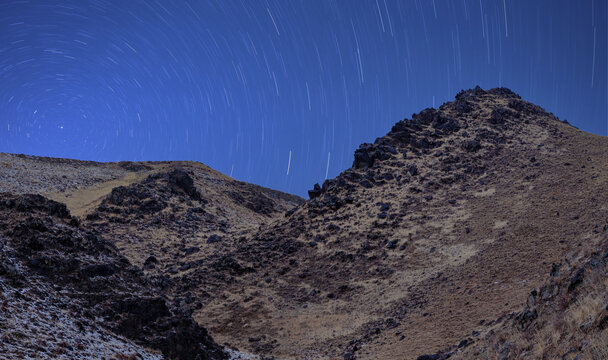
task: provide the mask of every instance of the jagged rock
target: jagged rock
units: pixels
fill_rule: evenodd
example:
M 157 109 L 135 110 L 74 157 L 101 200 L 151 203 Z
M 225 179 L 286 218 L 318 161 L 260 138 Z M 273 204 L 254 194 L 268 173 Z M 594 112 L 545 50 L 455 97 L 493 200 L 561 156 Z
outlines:
M 216 234 L 213 234 L 208 237 L 206 242 L 209 244 L 214 243 L 220 242 L 221 240 L 220 236 Z
M 157 258 L 153 256 L 149 256 L 145 261 L 144 264 L 144 268 L 148 269 L 153 267 L 154 265 L 158 263 L 158 262 Z
M 194 185 L 194 181 L 188 173 L 182 169 L 177 168 L 169 172 L 168 175 L 169 183 L 173 186 L 174 190 L 180 190 L 188 194 L 191 198 L 197 200 L 201 198 L 200 194 Z
M 110 264 L 91 264 L 93 265 L 88 265 L 81 268 L 81 272 L 84 276 L 89 277 L 98 277 L 96 276 L 106 277 L 114 274 L 116 269 Z
M 453 118 L 440 115 L 435 115 L 432 123 L 432 127 L 445 133 L 451 133 L 456 132 L 460 130 L 460 126 L 458 120 Z
M 585 269 L 581 268 L 576 272 L 574 276 L 571 280 L 568 286 L 568 292 L 570 292 L 574 291 L 579 284 L 581 284 L 584 278 L 585 273 Z
M 363 187 L 366 188 L 372 188 L 373 186 L 373 184 L 369 181 L 365 179 L 363 180 L 361 180 L 359 184 Z
M 159 290 L 149 283 L 140 270 L 134 267 L 121 255 L 113 244 L 108 242 L 95 232 L 69 225 L 69 215 L 63 205 L 39 196 L 16 196 L 0 193 L 0 216 L 0 231 L 7 237 L 0 249 L 0 259 L 5 259 L 9 250 L 11 262 L 4 261 L 0 271 L 1 276 L 17 273 L 14 279 L 25 285 L 24 280 L 42 290 L 48 289 L 44 295 L 45 301 L 49 306 L 55 303 L 67 301 L 75 313 L 61 316 L 71 316 L 82 311 L 90 314 L 82 319 L 94 318 L 98 324 L 128 338 L 141 346 L 161 350 L 165 357 L 174 359 L 180 357 L 207 359 L 226 359 L 227 355 L 190 316 L 177 306 L 168 303 Z M 181 337 L 171 338 L 171 333 L 179 333 Z M 3 294 L 7 283 L 2 280 Z M 13 262 L 20 264 L 13 267 Z
M 418 169 L 416 165 L 414 164 L 413 164 L 409 166 L 408 171 L 411 176 L 416 176 L 418 173 Z
M 519 114 L 512 111 L 506 108 L 497 108 L 492 110 L 492 113 L 490 119 L 489 118 L 490 123 L 497 125 L 501 125 L 505 123 L 507 121 L 513 118 L 519 117 Z
M 464 114 L 472 112 L 473 108 L 472 104 L 471 103 L 464 99 L 458 99 L 458 96 L 456 99 L 455 110 L 459 113 Z
M 417 114 L 413 114 L 412 117 L 412 121 L 422 124 L 427 125 L 432 123 L 438 121 L 441 116 L 440 112 L 433 108 L 426 108 Z
M 353 165 L 354 168 L 367 168 L 372 166 L 374 162 L 373 155 L 370 155 L 370 150 L 371 144 L 362 144 L 355 152 L 355 157 Z
M 475 140 L 468 140 L 463 143 L 462 146 L 463 149 L 469 152 L 475 152 L 481 149 L 481 145 L 479 141 Z
M 196 246 L 191 247 L 187 248 L 185 252 L 185 256 L 187 256 L 191 255 L 200 251 L 200 248 Z
M 308 190 L 308 194 L 310 199 L 313 199 L 317 197 L 322 194 L 322 191 L 320 186 L 317 182 L 314 186 L 315 187 L 311 190 Z
M 415 131 L 419 130 L 421 128 L 408 119 L 403 119 L 405 120 L 400 121 L 393 126 L 391 130 L 386 136 L 394 139 L 397 143 L 404 144 L 409 144 Z
M 49 200 L 40 195 L 32 194 L 26 194 L 22 196 L 14 198 L 8 198 L 4 201 L 0 201 L 0 209 L 14 209 L 23 213 L 34 211 L 42 211 L 47 213 L 51 216 L 56 216 L 62 218 L 70 218 L 70 214 L 65 204 L 60 203 Z

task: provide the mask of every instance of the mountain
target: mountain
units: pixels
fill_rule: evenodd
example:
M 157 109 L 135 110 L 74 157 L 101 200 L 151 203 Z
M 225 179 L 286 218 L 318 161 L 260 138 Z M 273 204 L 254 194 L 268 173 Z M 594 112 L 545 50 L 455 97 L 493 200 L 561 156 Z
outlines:
M 71 217 L 65 205 L 37 195 L 14 195 L 3 193 L 0 197 L 0 227 L 3 231 L 0 247 L 0 275 L 1 299 L 0 328 L 2 335 L 0 354 L 3 358 L 132 358 L 162 358 L 161 354 L 169 358 L 226 359 L 227 355 L 209 336 L 205 329 L 196 324 L 188 313 L 159 294 L 155 286 L 144 277 L 141 270 L 133 266 L 118 251 L 114 245 L 95 233 L 81 228 L 76 218 Z
M 571 251 L 594 247 L 606 234 L 602 227 L 608 215 L 606 181 L 608 146 L 607 138 L 583 133 L 506 89 L 482 90 L 478 88 L 459 93 L 454 101 L 435 109 L 427 109 L 395 124 L 391 131 L 371 144 L 363 144 L 355 153 L 353 167 L 310 191 L 311 199 L 279 220 L 242 239 L 231 239 L 217 245 L 216 252 L 206 255 L 203 264 L 213 264 L 228 258 L 232 268 L 204 265 L 185 274 L 174 291 L 202 299 L 202 308 L 194 310 L 195 319 L 209 328 L 217 339 L 250 351 L 283 358 L 415 358 L 453 348 L 502 314 L 520 310 L 531 290 L 542 285 L 554 264 L 561 262 Z
M 146 269 L 155 268 L 156 258 L 163 260 L 164 248 L 153 240 L 180 242 L 184 231 L 192 235 L 202 233 L 207 239 L 215 231 L 225 235 L 253 229 L 304 200 L 294 196 L 233 180 L 201 164 L 188 162 L 102 163 L 7 154 L 0 154 L 0 288 L 0 331 L 1 335 L 0 358 L 132 358 L 219 359 L 236 358 L 236 352 L 227 353 L 215 343 L 204 328 L 193 321 L 190 310 L 163 290 L 168 278 L 155 278 L 142 271 L 143 262 L 137 255 L 147 253 Z M 142 233 L 120 231 L 125 224 L 143 229 Z M 186 229 L 181 217 L 198 224 Z M 150 222 L 141 221 L 148 213 L 155 216 Z M 186 171 L 196 176 L 195 182 Z
M 235 349 L 265 358 L 292 359 L 342 359 L 540 358 L 595 356 L 605 335 L 605 252 L 608 234 L 608 139 L 581 131 L 503 87 L 485 91 L 478 87 L 461 93 L 437 109 L 427 109 L 395 124 L 386 135 L 356 149 L 352 167 L 309 191 L 309 200 L 233 180 L 201 164 L 192 162 L 139 162 L 101 163 L 0 154 L 0 190 L 9 203 L 35 199 L 35 212 L 12 205 L 0 209 L 7 225 L 0 230 L 6 256 L 19 264 L 20 286 L 43 290 L 53 302 L 74 303 L 68 313 L 71 324 L 79 320 L 93 297 L 99 322 L 86 322 L 81 337 L 105 337 L 103 348 L 150 356 L 175 357 L 171 334 L 187 331 L 201 341 L 200 357 L 236 356 Z M 45 298 L 24 297 L 15 308 L 21 319 L 44 308 Z M 15 270 L 0 270 L 4 296 L 17 297 L 19 287 L 6 280 Z M 52 262 L 41 272 L 37 253 L 68 259 L 68 270 Z M 139 316 L 141 308 L 162 309 L 129 325 L 139 331 L 125 332 L 121 320 Z M 14 337 L 10 351 L 37 351 L 21 337 Z M 62 244 L 63 238 L 78 239 L 79 252 L 74 253 Z M 52 236 L 49 248 L 30 244 L 32 238 L 46 238 Z M 57 333 L 68 332 L 51 324 L 33 326 Z M 112 306 L 124 302 L 126 294 L 132 294 L 131 306 Z M 572 313 L 580 314 L 560 325 L 559 320 Z M 71 344 L 71 355 L 87 353 Z M 14 229 L 20 227 L 34 233 L 26 236 Z M 554 344 L 539 349 L 540 340 Z M 87 275 L 91 266 L 101 272 Z M 40 233 L 38 219 L 47 230 Z M 94 244 L 105 243 L 102 252 Z

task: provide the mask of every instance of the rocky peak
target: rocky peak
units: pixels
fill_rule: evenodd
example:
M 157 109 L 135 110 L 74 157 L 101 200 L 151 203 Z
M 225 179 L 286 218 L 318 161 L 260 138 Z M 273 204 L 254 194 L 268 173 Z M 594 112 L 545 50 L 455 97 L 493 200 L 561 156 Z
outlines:
M 317 199 L 328 190 L 342 187 L 351 188 L 354 182 L 365 188 L 382 185 L 393 180 L 399 182 L 395 175 L 386 173 L 376 176 L 373 174 L 387 165 L 405 168 L 411 177 L 420 171 L 417 165 L 408 165 L 407 159 L 434 157 L 441 159 L 447 164 L 454 162 L 462 164 L 467 163 L 466 159 L 477 158 L 482 154 L 491 155 L 509 140 L 515 140 L 525 135 L 525 125 L 534 123 L 546 128 L 550 125 L 543 120 L 547 118 L 558 119 L 540 107 L 522 100 L 520 96 L 506 88 L 495 88 L 485 91 L 478 86 L 473 89 L 463 90 L 457 94 L 454 101 L 445 103 L 438 108 L 428 108 L 413 114 L 411 119 L 404 119 L 396 123 L 386 135 L 377 139 L 372 143 L 362 143 L 354 153 L 353 165 L 334 179 L 327 179 L 323 185 L 316 184 L 309 192 L 310 199 Z

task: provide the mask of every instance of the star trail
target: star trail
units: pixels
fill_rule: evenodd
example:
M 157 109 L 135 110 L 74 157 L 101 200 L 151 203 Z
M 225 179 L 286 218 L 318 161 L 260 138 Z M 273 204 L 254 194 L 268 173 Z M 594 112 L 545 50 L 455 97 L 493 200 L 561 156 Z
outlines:
M 315 0 L 245 1 L 221 0 L 131 1 L 51 0 L 47 1 L 1 1 L 0 7 L 0 151 L 103 161 L 134 160 L 197 160 L 237 179 L 302 195 L 315 183 L 334 176 L 351 165 L 356 146 L 385 134 L 393 124 L 419 110 L 451 100 L 461 88 L 505 86 L 585 131 L 607 135 L 607 6 L 605 0 L 568 1 L 562 0 L 361 0 L 319 1 Z

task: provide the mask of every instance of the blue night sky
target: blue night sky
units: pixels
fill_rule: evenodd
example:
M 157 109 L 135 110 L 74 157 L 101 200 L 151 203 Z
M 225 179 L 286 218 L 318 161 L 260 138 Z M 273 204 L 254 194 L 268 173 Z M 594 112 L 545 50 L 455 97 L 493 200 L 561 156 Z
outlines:
M 235 178 L 304 196 L 314 183 L 334 176 L 352 165 L 353 153 L 358 145 L 384 135 L 394 123 L 422 109 L 451 100 L 459 90 L 479 85 L 484 88 L 505 86 L 585 131 L 607 135 L 607 0 L 336 0 L 242 0 L 125 0 L 117 1 L 93 0 L 1 1 L 0 9 L 0 151 L 103 161 L 132 160 L 197 160 Z

